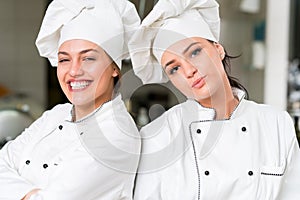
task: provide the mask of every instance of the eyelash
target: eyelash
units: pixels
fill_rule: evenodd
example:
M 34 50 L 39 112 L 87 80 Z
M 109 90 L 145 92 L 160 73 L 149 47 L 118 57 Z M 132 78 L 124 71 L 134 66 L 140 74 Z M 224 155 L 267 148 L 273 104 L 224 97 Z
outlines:
M 201 48 L 197 48 L 191 52 L 191 57 L 195 57 L 196 56 L 200 53 L 202 49 Z
M 66 62 L 70 60 L 68 59 L 60 59 L 59 62 L 60 63 Z
M 192 58 L 196 56 L 199 55 L 200 51 L 201 53 L 202 48 L 199 47 L 197 48 L 192 51 L 190 57 L 191 55 L 191 59 Z M 181 66 L 176 66 L 172 67 L 169 71 L 169 74 L 172 75 L 178 71 L 180 67 Z
M 82 59 L 84 60 L 82 61 L 93 61 L 97 59 L 90 57 L 86 57 Z M 66 59 L 61 59 L 57 62 L 61 63 L 70 61 L 71 60 L 64 58 Z
M 95 58 L 91 57 L 85 57 L 84 56 L 83 61 L 92 61 L 97 60 Z
M 172 67 L 169 71 L 169 74 L 172 75 L 176 72 L 177 72 L 180 67 L 181 66 L 176 66 Z

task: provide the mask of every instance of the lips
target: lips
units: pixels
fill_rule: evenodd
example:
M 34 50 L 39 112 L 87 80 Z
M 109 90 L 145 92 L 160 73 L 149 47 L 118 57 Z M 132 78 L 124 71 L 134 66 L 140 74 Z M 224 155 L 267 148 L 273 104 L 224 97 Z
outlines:
M 90 85 L 91 83 L 91 81 L 87 81 L 85 80 L 83 81 L 69 81 L 68 83 L 70 87 L 71 90 L 80 90 L 84 89 Z
M 204 81 L 205 77 L 206 76 L 202 77 L 201 77 L 195 80 L 192 85 L 193 88 L 198 88 L 198 89 L 202 87 L 205 83 L 205 79 Z

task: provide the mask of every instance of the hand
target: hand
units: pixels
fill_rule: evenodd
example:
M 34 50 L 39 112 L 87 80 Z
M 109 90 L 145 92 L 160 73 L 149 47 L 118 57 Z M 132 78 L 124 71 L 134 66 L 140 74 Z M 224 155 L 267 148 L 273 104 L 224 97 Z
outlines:
M 21 200 L 28 200 L 33 194 L 37 193 L 40 189 L 34 189 L 32 190 L 24 196 Z

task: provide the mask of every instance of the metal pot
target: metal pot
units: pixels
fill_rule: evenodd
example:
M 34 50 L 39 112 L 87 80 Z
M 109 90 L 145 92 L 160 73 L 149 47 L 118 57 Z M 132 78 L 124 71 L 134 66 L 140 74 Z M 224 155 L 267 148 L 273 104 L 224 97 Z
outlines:
M 30 116 L 29 113 L 25 112 L 21 110 L 10 108 L 6 109 L 0 109 L 0 148 L 7 142 L 14 139 L 15 138 L 26 128 L 34 121 L 33 117 Z

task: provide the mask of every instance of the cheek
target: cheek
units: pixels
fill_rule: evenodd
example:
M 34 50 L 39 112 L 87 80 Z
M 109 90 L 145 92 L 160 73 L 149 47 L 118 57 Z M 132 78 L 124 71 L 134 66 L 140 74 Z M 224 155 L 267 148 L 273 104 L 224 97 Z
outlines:
M 66 74 L 67 74 L 67 70 L 63 69 L 65 68 L 57 67 L 57 77 L 59 81 L 59 82 L 63 82 L 63 80 Z
M 219 60 L 212 57 L 207 56 L 206 58 L 202 59 L 201 58 L 201 62 L 195 62 L 194 65 L 198 70 L 200 73 L 201 74 L 206 75 L 210 75 L 210 76 L 218 74 L 223 73 L 222 71 L 224 71 L 223 68 L 222 62 Z
M 178 75 L 171 77 L 169 77 L 170 80 L 173 85 L 182 93 L 186 95 L 188 94 L 186 93 L 189 93 L 190 88 L 187 81 L 182 75 L 178 74 Z
M 215 53 L 208 57 L 210 59 L 208 60 L 207 61 L 208 65 L 210 66 L 211 70 L 219 73 L 221 72 L 222 74 L 224 71 L 223 64 L 219 54 Z
M 100 85 L 102 84 L 105 83 L 108 78 L 108 76 L 109 76 L 107 72 L 109 70 L 106 70 L 102 68 L 101 68 L 97 70 L 96 70 L 90 74 L 92 74 L 93 77 L 94 75 L 94 80 L 97 80 L 99 86 Z
M 110 67 L 112 66 L 102 63 L 96 63 L 89 65 L 85 66 L 85 70 L 84 71 L 89 74 L 93 76 L 97 79 L 100 79 L 105 72 L 109 67 Z
M 112 75 L 113 71 L 111 68 L 107 68 L 105 69 L 101 69 L 97 71 L 97 77 L 94 78 L 98 80 L 98 87 L 103 87 L 101 86 L 107 87 L 107 85 L 111 84 L 111 80 L 113 79 Z

